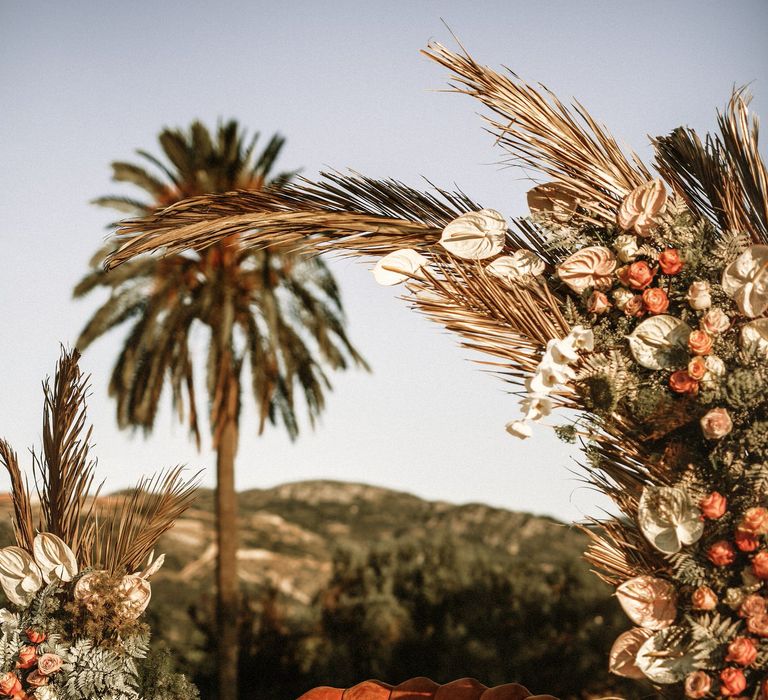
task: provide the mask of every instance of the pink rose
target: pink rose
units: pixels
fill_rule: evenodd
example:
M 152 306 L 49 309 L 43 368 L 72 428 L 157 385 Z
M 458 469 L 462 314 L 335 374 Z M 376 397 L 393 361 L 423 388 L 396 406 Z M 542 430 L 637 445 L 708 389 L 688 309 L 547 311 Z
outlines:
M 696 355 L 708 355 L 711 351 L 713 342 L 711 336 L 704 331 L 700 330 L 693 330 L 689 336 L 688 341 L 688 346 L 691 352 Z
M 704 436 L 708 439 L 720 439 L 731 432 L 733 425 L 732 420 L 726 408 L 716 408 L 710 410 L 701 418 L 700 422 Z
M 725 662 L 732 662 L 741 666 L 749 666 L 755 661 L 757 654 L 757 650 L 754 643 L 750 638 L 744 637 L 735 637 L 728 646 L 728 652 L 725 658 Z
M 718 598 L 712 589 L 706 586 L 701 586 L 696 589 L 692 595 L 692 605 L 694 609 L 707 611 L 712 610 L 717 606 Z
M 589 298 L 587 302 L 587 309 L 590 313 L 601 314 L 607 311 L 611 305 L 606 295 L 602 292 L 598 291 L 594 291 Z
M 754 507 L 747 509 L 739 524 L 738 528 L 757 535 L 768 533 L 768 510 L 762 507 Z
M 761 637 L 768 637 L 768 615 L 764 613 L 756 615 L 747 618 L 747 630 L 751 633 Z
M 756 577 L 763 580 L 768 580 L 768 551 L 763 550 L 757 553 L 752 560 L 752 569 Z
M 742 693 L 746 687 L 746 679 L 743 672 L 738 668 L 730 667 L 723 670 L 720 674 L 721 687 L 719 692 L 724 696 L 733 696 Z
M 699 505 L 705 518 L 718 519 L 725 513 L 727 504 L 726 498 L 716 491 L 711 493 L 701 501 Z
M 39 670 L 35 670 L 27 677 L 26 682 L 30 685 L 34 687 L 39 687 L 49 684 L 49 678 L 45 675 L 41 674 Z
M 645 308 L 642 297 L 641 295 L 635 295 L 625 303 L 622 309 L 625 315 L 632 317 L 639 317 L 643 316 L 645 312 Z
M 41 656 L 38 661 L 38 669 L 40 673 L 47 676 L 56 673 L 60 669 L 63 662 L 62 658 L 56 654 L 46 653 Z
M 745 618 L 755 617 L 756 616 L 766 614 L 766 599 L 759 595 L 755 594 L 751 594 L 744 599 L 739 609 L 739 616 Z
M 709 675 L 702 671 L 695 671 L 688 674 L 685 679 L 685 694 L 687 698 L 698 699 L 705 697 L 709 693 L 711 686 L 711 679 Z
M 720 308 L 712 308 L 703 316 L 700 322 L 701 329 L 708 333 L 714 335 L 725 333 L 730 326 L 730 319 Z

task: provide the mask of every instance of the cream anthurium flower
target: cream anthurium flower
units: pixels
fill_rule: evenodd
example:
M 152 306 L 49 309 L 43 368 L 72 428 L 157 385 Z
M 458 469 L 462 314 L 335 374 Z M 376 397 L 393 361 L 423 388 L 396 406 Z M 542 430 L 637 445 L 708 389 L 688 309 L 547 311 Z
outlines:
M 694 656 L 686 651 L 685 636 L 686 628 L 676 627 L 669 627 L 653 635 L 638 650 L 636 661 L 638 667 L 646 677 L 656 683 L 667 685 L 682 681 L 686 675 L 697 668 Z
M 149 581 L 137 574 L 127 574 L 121 579 L 118 590 L 122 599 L 120 605 L 120 610 L 123 616 L 127 619 L 136 619 L 146 610 L 151 598 L 151 586 Z
M 741 313 L 750 318 L 755 318 L 763 315 L 768 308 L 768 245 L 753 245 L 724 269 L 721 283 L 724 290 L 736 303 Z
M 641 575 L 624 582 L 617 588 L 616 595 L 623 609 L 633 623 L 643 628 L 657 630 L 669 627 L 674 621 L 677 615 L 675 587 L 669 582 L 665 580 L 646 575 Z
M 522 249 L 509 256 L 501 256 L 495 259 L 485 268 L 486 272 L 500 279 L 508 284 L 527 281 L 541 275 L 545 268 L 545 263 L 531 251 Z
M 503 250 L 507 231 L 507 222 L 503 215 L 493 209 L 483 209 L 479 211 L 463 214 L 449 223 L 442 232 L 440 243 L 446 250 L 457 257 L 465 259 L 480 260 L 495 256 Z
M 403 249 L 390 253 L 379 260 L 372 271 L 375 279 L 380 285 L 391 286 L 399 284 L 417 275 L 422 268 L 427 264 L 428 260 L 414 249 Z
M 526 439 L 532 436 L 532 428 L 524 421 L 516 420 L 507 423 L 505 427 L 506 431 L 511 435 L 520 439 Z
M 689 355 L 687 343 L 692 330 L 685 322 L 671 315 L 655 315 L 641 322 L 627 338 L 631 352 L 635 360 L 642 366 L 648 369 L 657 370 L 678 367 L 687 362 Z
M 650 629 L 634 628 L 621 634 L 615 641 L 610 651 L 609 658 L 609 672 L 623 677 L 635 679 L 644 679 L 645 675 L 638 667 L 636 661 L 637 653 L 644 643 L 655 633 Z
M 756 355 L 764 358 L 768 358 L 768 319 L 760 319 L 746 324 L 742 327 L 740 337 L 740 343 L 742 348 L 746 353 Z
M 687 492 L 680 487 L 653 487 L 645 486 L 638 507 L 638 523 L 643 534 L 654 547 L 665 554 L 673 554 L 681 550 L 683 546 L 692 544 L 702 537 L 704 526 L 700 510 L 693 505 Z
M 0 549 L 0 584 L 9 600 L 15 604 L 24 607 L 30 603 L 35 594 L 43 586 L 43 577 L 40 569 L 30 554 L 19 546 L 10 546 Z
M 70 582 L 78 571 L 78 565 L 75 557 L 70 547 L 57 536 L 51 533 L 40 533 L 35 537 L 33 548 L 35 560 L 39 567 L 45 582 L 50 583 L 55 581 Z

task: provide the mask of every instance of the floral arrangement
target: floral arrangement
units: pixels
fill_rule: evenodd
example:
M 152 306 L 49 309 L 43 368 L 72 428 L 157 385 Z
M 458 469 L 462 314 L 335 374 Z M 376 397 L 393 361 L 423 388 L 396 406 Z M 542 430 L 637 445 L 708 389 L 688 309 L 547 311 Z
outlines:
M 544 182 L 529 191 L 529 213 L 510 220 L 458 191 L 420 191 L 397 181 L 330 173 L 279 192 L 235 193 L 190 199 L 143 219 L 123 222 L 121 246 L 107 263 L 114 266 L 148 251 L 198 249 L 226 239 L 236 245 L 339 252 L 376 258 L 373 276 L 383 285 L 405 284 L 406 299 L 419 311 L 459 335 L 465 347 L 492 356 L 484 360 L 520 393 L 520 416 L 506 425 L 512 435 L 527 439 L 536 425 L 559 408 L 567 421 L 555 429 L 560 437 L 583 445 L 587 478 L 615 501 L 618 516 L 582 525 L 592 542 L 586 555 L 600 576 L 612 585 L 633 626 L 610 649 L 610 668 L 617 674 L 646 681 L 666 697 L 768 697 L 768 267 L 768 175 L 758 149 L 758 128 L 743 90 L 736 91 L 718 120 L 719 132 L 703 138 L 683 127 L 654 140 L 655 172 L 619 144 L 578 102 L 569 108 L 546 90 L 479 64 L 468 54 L 433 44 L 423 53 L 453 73 L 452 90 L 478 99 L 487 109 L 486 124 L 508 156 L 528 171 L 539 171 Z
M 64 353 L 58 365 L 54 388 L 46 383 L 42 454 L 33 454 L 39 507 L 38 519 L 15 454 L 8 444 L 0 440 L 0 459 L 11 477 L 16 545 L 0 549 L 0 585 L 11 607 L 0 610 L 0 696 L 18 700 L 145 700 L 197 697 L 197 691 L 184 678 L 166 671 L 165 678 L 146 679 L 155 661 L 150 660 L 149 629 L 141 618 L 151 599 L 150 577 L 162 567 L 164 556 L 153 557 L 154 544 L 191 502 L 195 484 L 184 482 L 178 469 L 152 480 L 143 479 L 133 492 L 112 498 L 107 505 L 98 506 L 96 497 L 89 493 L 96 463 L 88 459 L 89 431 L 85 431 L 85 395 L 88 383 L 79 372 L 76 353 Z M 171 686 L 177 694 L 165 692 Z

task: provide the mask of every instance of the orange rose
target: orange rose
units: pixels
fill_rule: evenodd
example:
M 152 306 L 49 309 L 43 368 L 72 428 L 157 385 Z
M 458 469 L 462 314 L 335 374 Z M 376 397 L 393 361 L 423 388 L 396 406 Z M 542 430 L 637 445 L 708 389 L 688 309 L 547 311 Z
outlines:
M 694 699 L 699 699 L 708 695 L 711 687 L 711 679 L 709 675 L 702 671 L 695 671 L 687 674 L 685 681 L 685 693 L 686 697 Z
M 32 646 L 23 646 L 20 651 L 18 660 L 16 664 L 17 668 L 24 669 L 32 668 L 37 661 L 36 647 Z
M 701 586 L 692 593 L 692 605 L 694 609 L 707 611 L 712 610 L 717 606 L 718 599 L 713 590 L 707 586 Z
M 643 291 L 642 298 L 646 309 L 652 314 L 661 314 L 668 310 L 669 304 L 669 300 L 665 291 L 659 288 L 648 288 Z
M 701 509 L 704 517 L 711 519 L 718 519 L 725 513 L 727 504 L 726 498 L 716 491 L 710 494 L 698 503 Z
M 732 420 L 726 408 L 715 408 L 707 412 L 700 420 L 700 424 L 705 438 L 710 439 L 719 439 L 731 432 L 733 425 Z
M 762 580 L 768 580 L 768 551 L 764 550 L 757 553 L 752 560 L 752 570 L 756 577 Z
M 707 551 L 707 557 L 712 564 L 719 567 L 731 565 L 735 560 L 736 552 L 732 544 L 725 540 L 721 540 L 711 544 Z
M 728 646 L 728 652 L 725 661 L 735 663 L 741 666 L 748 666 L 755 662 L 757 654 L 757 650 L 753 641 L 747 637 L 735 637 Z
M 732 696 L 737 695 L 745 690 L 746 686 L 746 678 L 741 670 L 733 667 L 730 667 L 723 670 L 720 674 L 721 687 L 719 692 L 724 696 Z
M 620 269 L 617 273 L 620 280 L 625 286 L 638 290 L 643 289 L 651 283 L 655 275 L 655 271 L 644 261 L 637 261 Z
M 15 674 L 11 672 L 0 674 L 0 694 L 5 695 L 15 695 L 22 692 L 22 688 L 21 683 Z
M 706 359 L 701 356 L 696 356 L 689 361 L 687 369 L 689 376 L 697 381 L 703 379 L 707 372 Z
M 691 352 L 696 355 L 704 355 L 709 354 L 712 348 L 712 338 L 709 334 L 702 330 L 693 330 L 688 339 L 688 346 Z
M 761 637 L 768 637 L 768 614 L 763 613 L 758 615 L 752 616 L 747 618 L 747 630 L 751 633 Z
M 587 310 L 591 313 L 600 314 L 605 312 L 609 309 L 611 305 L 606 295 L 602 292 L 598 291 L 594 291 L 589 298 L 587 302 Z
M 766 599 L 759 595 L 755 594 L 750 594 L 743 600 L 739 609 L 739 616 L 746 618 L 753 617 L 766 614 Z
M 747 531 L 737 529 L 734 536 L 734 540 L 737 548 L 741 551 L 746 552 L 753 552 L 759 547 L 759 539 L 753 534 Z
M 41 656 L 38 661 L 38 669 L 42 675 L 51 675 L 59 670 L 64 660 L 60 656 L 50 653 L 46 653 Z
M 739 524 L 738 528 L 757 535 L 768 534 L 768 510 L 762 507 L 754 507 L 748 509 L 744 514 L 743 518 Z
M 678 370 L 671 375 L 669 379 L 669 385 L 671 390 L 677 393 L 688 393 L 695 394 L 698 390 L 698 382 L 690 376 L 687 370 Z
M 41 643 L 45 641 L 46 637 L 45 633 L 37 631 L 32 628 L 29 628 L 24 632 L 31 643 L 36 645 Z
M 27 676 L 26 682 L 30 685 L 34 687 L 40 687 L 49 684 L 49 678 L 41 673 L 37 669 Z
M 683 263 L 676 249 L 668 248 L 659 255 L 659 262 L 662 272 L 667 275 L 674 275 L 680 272 L 683 267 Z
M 633 295 L 624 305 L 622 309 L 625 315 L 632 317 L 641 317 L 645 314 L 645 309 L 642 297 L 639 295 Z

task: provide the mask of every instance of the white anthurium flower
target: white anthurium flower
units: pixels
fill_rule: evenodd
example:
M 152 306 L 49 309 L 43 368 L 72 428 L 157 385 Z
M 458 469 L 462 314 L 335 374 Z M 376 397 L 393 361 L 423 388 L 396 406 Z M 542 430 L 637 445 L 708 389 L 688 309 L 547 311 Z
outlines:
M 684 546 L 692 544 L 702 537 L 704 527 L 701 511 L 692 503 L 687 492 L 679 487 L 652 487 L 646 486 L 643 491 L 638 507 L 638 523 L 643 534 L 654 547 L 665 554 L 675 554 Z
M 485 268 L 486 272 L 500 279 L 508 284 L 527 281 L 542 274 L 545 268 L 545 263 L 532 251 L 521 249 L 509 256 L 501 256 L 495 259 Z
M 685 637 L 685 629 L 678 627 L 669 627 L 655 634 L 642 644 L 637 654 L 636 661 L 637 666 L 647 678 L 656 683 L 665 685 L 679 682 L 683 680 L 685 676 L 696 668 L 696 662 L 694 656 L 686 652 L 685 645 L 679 640 Z
M 543 418 L 550 415 L 553 407 L 553 403 L 551 398 L 545 395 L 534 394 L 528 396 L 522 400 L 520 404 L 526 420 L 537 422 Z
M 635 360 L 643 367 L 654 370 L 666 369 L 678 367 L 687 362 L 689 355 L 687 343 L 692 330 L 685 322 L 671 315 L 656 315 L 646 319 L 640 323 L 627 338 L 631 352 Z
M 742 348 L 746 353 L 756 355 L 764 358 L 768 358 L 768 319 L 760 319 L 746 324 L 742 327 L 740 337 L 740 343 Z
M 505 429 L 511 435 L 520 439 L 526 439 L 532 436 L 532 429 L 525 421 L 515 420 L 506 424 Z
M 151 598 L 151 586 L 148 580 L 136 574 L 124 575 L 118 586 L 118 591 L 122 599 L 120 605 L 120 610 L 124 617 L 128 619 L 136 619 L 146 610 Z
M 654 630 L 658 630 L 671 626 L 677 616 L 677 599 L 674 585 L 668 581 L 647 575 L 641 575 L 624 582 L 616 589 L 616 595 L 623 609 L 633 623 L 643 628 Z
M 30 554 L 25 550 L 17 546 L 10 546 L 0 549 L 0 584 L 9 600 L 19 606 L 25 607 L 31 602 L 36 592 L 43 586 L 43 578 L 40 569 Z
M 418 275 L 420 270 L 428 263 L 427 259 L 415 250 L 408 248 L 389 253 L 379 260 L 372 271 L 375 279 L 380 285 L 391 286 L 399 284 Z
M 644 679 L 645 675 L 638 667 L 636 661 L 637 653 L 644 643 L 655 633 L 651 630 L 640 628 L 634 628 L 621 634 L 614 642 L 609 655 L 609 672 L 623 677 L 635 679 Z
M 38 534 L 35 538 L 33 548 L 35 560 L 41 570 L 43 578 L 46 583 L 57 581 L 67 582 L 72 580 L 78 571 L 78 565 L 74 554 L 68 545 L 56 535 L 47 532 Z
M 503 215 L 493 209 L 483 209 L 476 212 L 470 212 L 462 215 L 455 219 L 446 226 L 441 235 L 440 244 L 453 255 L 463 259 L 482 260 L 498 255 L 504 247 L 507 230 L 507 222 Z
M 743 315 L 752 318 L 762 316 L 768 308 L 768 245 L 754 245 L 741 254 L 737 259 L 725 268 L 722 278 L 722 286 L 724 290 L 736 303 Z

